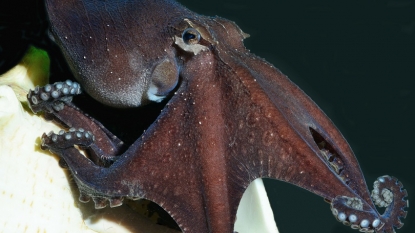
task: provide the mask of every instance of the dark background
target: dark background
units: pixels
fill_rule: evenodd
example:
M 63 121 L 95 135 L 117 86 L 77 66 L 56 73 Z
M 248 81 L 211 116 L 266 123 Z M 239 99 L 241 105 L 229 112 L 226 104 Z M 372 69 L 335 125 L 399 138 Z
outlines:
M 217 15 L 234 21 L 251 37 L 245 40 L 245 45 L 254 53 L 264 58 L 276 66 L 307 93 L 333 121 L 351 145 L 359 161 L 370 190 L 377 177 L 388 174 L 396 177 L 403 183 L 409 194 L 409 200 L 413 203 L 415 192 L 415 153 L 413 149 L 415 133 L 415 4 L 411 1 L 377 1 L 371 0 L 349 1 L 339 1 L 259 0 L 255 1 L 233 0 L 212 0 L 208 1 L 182 0 L 180 2 L 195 12 L 212 16 Z M 319 197 L 299 188 L 275 180 L 264 180 L 280 233 L 318 232 L 323 233 L 359 232 L 338 222 L 331 213 L 329 205 Z M 400 233 L 415 232 L 414 213 L 410 207 L 404 227 L 396 232 Z
M 361 0 L 337 1 L 259 0 L 255 1 L 233 0 L 181 0 L 180 2 L 192 10 L 201 14 L 213 16 L 217 15 L 234 21 L 251 37 L 245 40 L 245 44 L 251 51 L 272 63 L 305 91 L 325 112 L 334 122 L 346 138 L 355 152 L 370 188 L 377 177 L 386 174 L 395 176 L 403 183 L 409 194 L 409 199 L 412 203 L 415 192 L 415 153 L 412 148 L 415 134 L 415 4 L 411 1 L 387 1 Z M 359 232 L 336 221 L 331 213 L 329 205 L 319 197 L 299 188 L 275 180 L 265 180 L 266 186 L 280 232 L 285 233 L 313 232 L 326 233 Z M 24 52 L 28 41 L 40 47 L 50 47 L 49 41 L 43 39 L 44 33 L 44 26 L 42 14 L 41 0 L 25 0 L 5 1 L 0 2 L 0 73 L 13 66 Z M 412 209 L 409 208 L 408 217 L 404 220 L 405 226 L 398 233 L 415 232 L 415 226 Z

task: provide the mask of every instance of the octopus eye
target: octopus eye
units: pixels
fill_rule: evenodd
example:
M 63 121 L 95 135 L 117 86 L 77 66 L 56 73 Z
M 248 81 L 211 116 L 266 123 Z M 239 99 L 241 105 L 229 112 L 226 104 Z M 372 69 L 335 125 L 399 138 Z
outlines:
M 196 29 L 192 28 L 187 28 L 187 29 L 183 31 L 182 38 L 184 43 L 188 45 L 190 45 L 197 44 L 200 40 L 201 37 L 199 32 Z

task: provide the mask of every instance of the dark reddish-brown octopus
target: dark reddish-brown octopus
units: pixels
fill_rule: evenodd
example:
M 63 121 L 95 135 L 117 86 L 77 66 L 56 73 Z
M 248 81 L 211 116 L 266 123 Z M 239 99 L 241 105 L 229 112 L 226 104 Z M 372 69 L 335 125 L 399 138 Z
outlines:
M 78 83 L 69 81 L 38 87 L 27 95 L 33 112 L 43 111 L 48 118 L 56 120 L 71 129 L 56 134 L 52 133 L 42 135 L 42 147 L 60 156 L 63 164 L 69 168 L 79 189 L 81 202 L 94 201 L 97 208 L 120 206 L 125 198 L 132 199 L 146 198 L 158 204 L 171 215 L 183 232 L 232 232 L 238 204 L 247 186 L 256 178 L 271 178 L 289 182 L 321 196 L 330 202 L 332 212 L 339 221 L 361 231 L 391 233 L 402 226 L 400 219 L 406 217 L 406 192 L 396 178 L 388 176 L 378 178 L 370 195 L 357 161 L 349 145 L 330 120 L 307 95 L 271 64 L 249 52 L 242 43 L 248 35 L 242 32 L 235 23 L 219 17 L 207 17 L 195 14 L 172 0 L 130 0 L 110 1 L 88 0 L 47 0 L 46 4 L 53 36 L 63 53 Z M 123 108 L 132 108 L 166 99 L 166 105 L 152 125 L 128 148 L 98 121 L 93 119 L 72 104 L 72 97 L 81 93 L 80 85 L 93 98 L 106 105 Z M 374 205 L 387 208 L 383 214 L 379 214 Z M 90 157 L 84 157 L 78 148 L 84 148 Z

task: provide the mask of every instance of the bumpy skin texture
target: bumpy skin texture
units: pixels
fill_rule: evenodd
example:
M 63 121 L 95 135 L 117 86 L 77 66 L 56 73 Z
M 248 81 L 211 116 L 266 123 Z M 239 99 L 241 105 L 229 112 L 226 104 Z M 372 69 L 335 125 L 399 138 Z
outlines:
M 76 78 L 90 95 L 103 103 L 120 107 L 137 106 L 147 103 L 146 95 L 153 79 L 172 85 L 175 72 L 179 72 L 180 78 L 176 93 L 169 101 L 155 122 L 126 151 L 121 142 L 101 124 L 87 116 L 69 102 L 65 95 L 47 99 L 39 104 L 32 101 L 34 95 L 37 101 L 46 88 L 28 94 L 32 109 L 44 109 L 50 118 L 55 118 L 69 127 L 76 127 L 67 133 L 42 135 L 43 147 L 61 156 L 71 171 L 80 191 L 80 201 L 87 202 L 92 198 L 97 208 L 104 208 L 108 202 L 113 207 L 121 205 L 123 198 L 147 198 L 159 204 L 173 217 L 184 232 L 232 232 L 237 208 L 243 192 L 253 180 L 260 177 L 279 179 L 306 189 L 328 200 L 337 219 L 362 231 L 391 232 L 403 225 L 399 219 L 406 216 L 406 191 L 396 179 L 386 176 L 378 179 L 373 196 L 374 200 L 387 208 L 383 215 L 379 214 L 374 206 L 354 154 L 341 134 L 316 104 L 275 67 L 246 50 L 242 42 L 246 35 L 233 22 L 217 17 L 211 18 L 198 15 L 171 1 L 126 1 L 108 2 L 89 0 L 56 1 L 48 0 L 47 4 L 53 32 L 71 67 Z M 195 28 L 201 39 L 188 41 L 189 35 L 182 35 L 187 28 Z M 89 151 L 89 158 L 83 157 L 74 144 Z M 167 79 L 155 77 L 153 73 L 169 75 Z M 59 100 L 66 105 L 62 110 L 59 106 Z

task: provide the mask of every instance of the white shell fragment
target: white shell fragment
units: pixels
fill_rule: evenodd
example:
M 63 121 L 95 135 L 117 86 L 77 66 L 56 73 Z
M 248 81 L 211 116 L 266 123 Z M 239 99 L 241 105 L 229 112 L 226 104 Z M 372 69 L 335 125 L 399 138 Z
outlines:
M 262 179 L 256 179 L 249 185 L 242 198 L 237 213 L 237 217 L 235 225 L 234 230 L 239 233 L 254 233 L 258 232 L 265 233 L 277 233 L 279 232 L 275 222 L 273 212 L 270 206 L 269 200 L 263 183 Z

